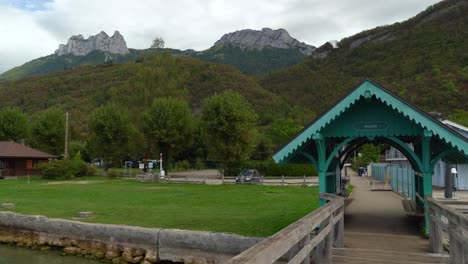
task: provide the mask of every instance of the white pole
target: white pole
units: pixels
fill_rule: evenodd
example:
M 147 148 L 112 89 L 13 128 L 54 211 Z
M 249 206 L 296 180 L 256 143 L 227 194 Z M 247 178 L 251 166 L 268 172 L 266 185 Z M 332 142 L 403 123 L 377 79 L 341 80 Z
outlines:
M 67 159 L 68 157 L 68 112 L 66 112 L 66 116 L 65 133 L 65 141 L 64 158 Z
M 162 177 L 163 169 L 163 165 L 162 161 L 163 161 L 162 157 L 162 153 L 160 153 L 160 161 L 159 159 L 160 165 L 160 174 Z

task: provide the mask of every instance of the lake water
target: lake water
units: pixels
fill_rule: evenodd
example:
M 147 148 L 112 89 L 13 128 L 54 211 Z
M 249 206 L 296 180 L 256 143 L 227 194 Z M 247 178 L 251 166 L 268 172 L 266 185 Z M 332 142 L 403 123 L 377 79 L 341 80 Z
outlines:
M 4 245 L 0 244 L 0 263 L 3 264 L 97 264 L 101 262 L 86 259 L 81 257 L 67 256 L 61 256 L 62 252 L 57 250 L 43 251 L 35 250 L 24 248 L 20 248 L 13 246 Z

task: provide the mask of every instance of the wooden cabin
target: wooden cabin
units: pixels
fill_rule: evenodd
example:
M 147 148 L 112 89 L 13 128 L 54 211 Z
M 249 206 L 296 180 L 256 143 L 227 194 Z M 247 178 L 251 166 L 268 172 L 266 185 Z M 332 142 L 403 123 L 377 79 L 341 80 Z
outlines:
M 0 178 L 7 176 L 19 176 L 36 175 L 40 172 L 36 169 L 36 165 L 49 162 L 49 160 L 58 158 L 55 156 L 30 147 L 13 142 L 0 141 Z

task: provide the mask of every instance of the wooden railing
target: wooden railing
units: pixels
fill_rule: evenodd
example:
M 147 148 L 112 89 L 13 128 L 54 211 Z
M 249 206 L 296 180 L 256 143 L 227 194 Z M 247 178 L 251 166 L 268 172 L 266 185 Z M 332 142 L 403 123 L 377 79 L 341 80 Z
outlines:
M 433 253 L 443 253 L 443 233 L 448 232 L 450 263 L 463 264 L 468 264 L 468 217 L 431 197 L 427 196 L 426 200 L 428 204 L 427 211 L 429 217 L 430 231 L 429 229 L 430 248 Z
M 295 263 L 330 263 L 332 256 L 332 247 L 343 248 L 344 216 L 344 198 L 330 194 L 321 194 L 319 197 L 331 201 L 275 234 L 236 256 L 227 262 L 227 264 L 269 264 L 277 262 L 292 264 Z

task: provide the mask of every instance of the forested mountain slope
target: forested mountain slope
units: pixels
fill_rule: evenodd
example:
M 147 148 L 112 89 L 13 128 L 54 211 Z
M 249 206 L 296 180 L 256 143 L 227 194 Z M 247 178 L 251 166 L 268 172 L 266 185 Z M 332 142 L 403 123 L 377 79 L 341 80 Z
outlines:
M 427 111 L 438 111 L 447 115 L 460 113 L 466 115 L 468 110 L 468 18 L 468 0 L 449 0 L 438 3 L 408 21 L 366 31 L 340 41 L 336 50 L 331 45 L 318 48 L 315 55 L 306 59 L 303 63 L 262 78 L 260 84 L 265 88 L 286 98 L 292 104 L 304 106 L 317 114 L 323 111 L 355 85 L 366 78 L 371 78 L 415 105 Z

